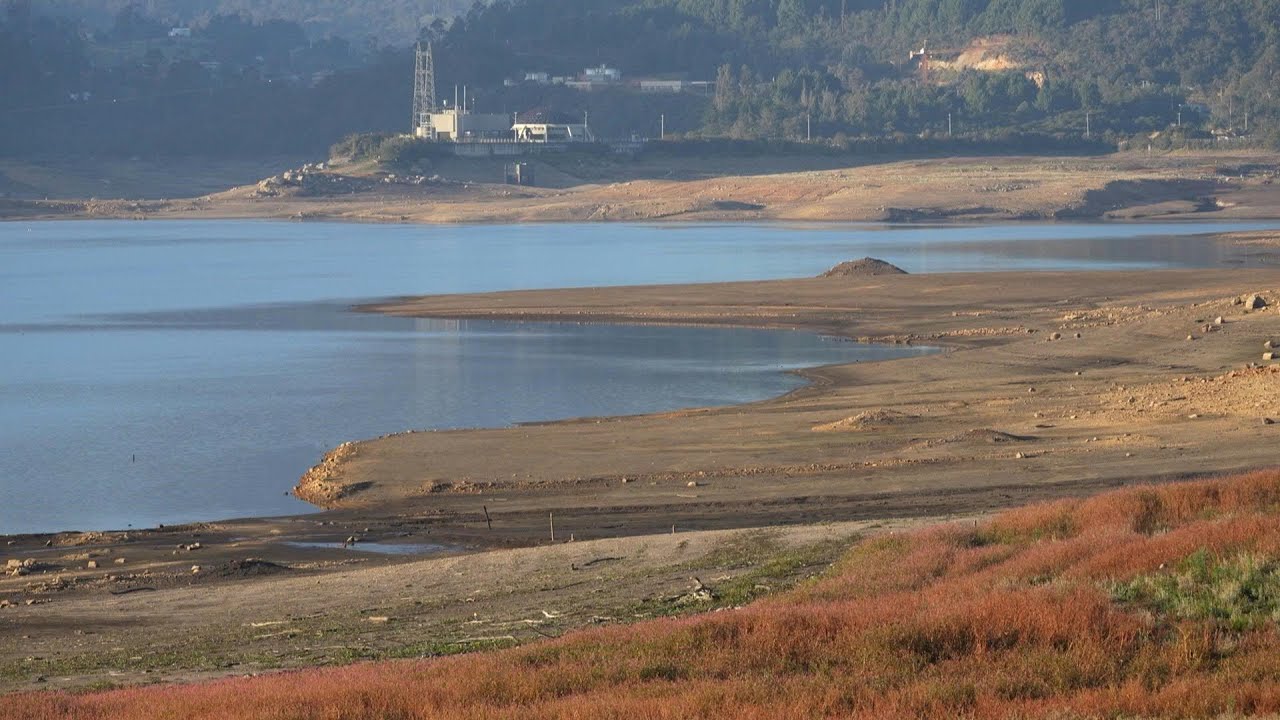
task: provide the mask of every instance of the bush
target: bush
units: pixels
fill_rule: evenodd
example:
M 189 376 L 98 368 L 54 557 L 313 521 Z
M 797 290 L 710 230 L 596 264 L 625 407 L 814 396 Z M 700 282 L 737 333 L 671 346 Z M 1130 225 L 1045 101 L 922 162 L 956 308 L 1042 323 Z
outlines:
M 360 161 L 374 158 L 383 144 L 396 135 L 390 133 L 368 132 L 350 134 L 331 146 L 329 152 L 330 158 L 337 160 Z

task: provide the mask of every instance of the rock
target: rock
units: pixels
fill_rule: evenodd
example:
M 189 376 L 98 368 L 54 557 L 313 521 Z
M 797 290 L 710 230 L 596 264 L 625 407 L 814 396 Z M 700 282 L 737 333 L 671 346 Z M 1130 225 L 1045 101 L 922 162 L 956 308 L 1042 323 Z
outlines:
M 89 560 L 86 564 L 86 569 L 98 569 L 98 562 L 95 560 Z
M 1263 418 L 1263 424 L 1268 426 L 1276 424 L 1275 420 L 1271 418 Z
M 1250 310 L 1258 310 L 1266 308 L 1268 305 L 1267 301 L 1259 295 L 1254 294 L 1247 297 L 1243 302 L 1245 309 Z
M 861 259 L 840 263 L 820 276 L 825 278 L 846 277 L 869 277 L 891 275 L 906 275 L 906 271 L 882 260 L 867 257 Z
M 122 565 L 126 563 L 126 558 L 122 557 L 121 557 L 114 559 L 114 563 L 118 565 Z
M 1263 361 L 1273 361 L 1280 360 L 1280 352 L 1268 352 L 1263 354 Z
M 1075 333 L 1074 334 L 1074 338 L 1077 339 L 1082 339 L 1082 333 L 1078 332 L 1077 332 Z
M 1263 345 L 1264 349 L 1269 350 L 1275 349 L 1277 345 L 1276 341 L 1266 340 Z
M 1214 319 L 1213 324 L 1217 326 L 1221 326 L 1225 324 L 1225 318 L 1222 316 L 1218 316 Z
M 23 565 L 23 561 L 16 559 L 9 559 L 6 564 L 6 568 L 10 570 L 19 567 Z
M 194 574 L 198 574 L 200 573 L 202 569 L 200 565 L 193 565 L 191 568 L 191 572 L 194 576 Z
M 1056 341 L 1061 339 L 1062 337 L 1061 333 L 1055 332 L 1051 334 L 1049 339 L 1052 341 Z
M 1185 337 L 1187 341 L 1194 341 L 1195 339 L 1193 335 L 1189 335 Z
M 695 488 L 699 486 L 697 481 L 690 481 L 687 483 L 687 487 L 691 488 Z

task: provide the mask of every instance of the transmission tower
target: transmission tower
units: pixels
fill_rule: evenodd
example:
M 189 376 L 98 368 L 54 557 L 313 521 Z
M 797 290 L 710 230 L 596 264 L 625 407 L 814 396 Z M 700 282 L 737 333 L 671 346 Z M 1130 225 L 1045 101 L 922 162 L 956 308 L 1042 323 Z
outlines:
M 416 46 L 413 119 L 412 133 L 417 136 L 419 129 L 430 125 L 430 115 L 436 109 L 435 77 L 432 44 L 419 42 Z

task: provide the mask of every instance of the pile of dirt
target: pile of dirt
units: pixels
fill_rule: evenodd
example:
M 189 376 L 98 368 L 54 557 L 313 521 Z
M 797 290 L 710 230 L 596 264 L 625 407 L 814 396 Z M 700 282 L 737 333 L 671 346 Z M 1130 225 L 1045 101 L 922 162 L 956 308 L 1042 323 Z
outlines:
M 833 422 L 812 426 L 812 432 L 835 432 L 863 430 L 898 424 L 917 419 L 917 416 L 910 415 L 892 410 L 879 409 L 862 412 L 857 415 Z
M 885 261 L 868 257 L 856 260 L 841 263 L 820 276 L 825 278 L 844 277 L 869 277 L 891 275 L 904 275 L 908 273 L 904 270 Z
M 987 428 L 972 429 L 948 439 L 952 442 L 979 442 L 993 444 L 999 444 L 1030 441 L 1036 439 L 1028 436 L 1021 436 Z
M 241 560 L 234 560 L 225 565 L 215 569 L 214 574 L 223 577 L 251 577 L 271 575 L 291 571 L 289 567 L 272 562 L 256 558 L 250 558 Z

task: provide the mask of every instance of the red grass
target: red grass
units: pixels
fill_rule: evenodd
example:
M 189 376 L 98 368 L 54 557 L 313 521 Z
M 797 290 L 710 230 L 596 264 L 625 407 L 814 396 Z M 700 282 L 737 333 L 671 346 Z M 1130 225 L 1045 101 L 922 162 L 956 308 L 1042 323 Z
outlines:
M 868 540 L 854 547 L 828 578 L 738 611 L 587 631 L 518 649 L 430 661 L 380 663 L 168 688 L 132 689 L 85 695 L 46 693 L 6 697 L 0 713 L 12 718 L 519 718 L 785 718 L 837 717 L 900 718 L 1176 717 L 1280 712 L 1280 634 L 1274 625 L 1236 634 L 1210 623 L 1161 617 L 1113 603 L 1105 585 L 1150 573 L 1204 548 L 1217 555 L 1249 552 L 1280 556 L 1280 472 L 1262 472 L 1229 479 L 1125 490 L 1090 499 L 1057 502 L 1008 512 L 980 527 L 947 526 Z

